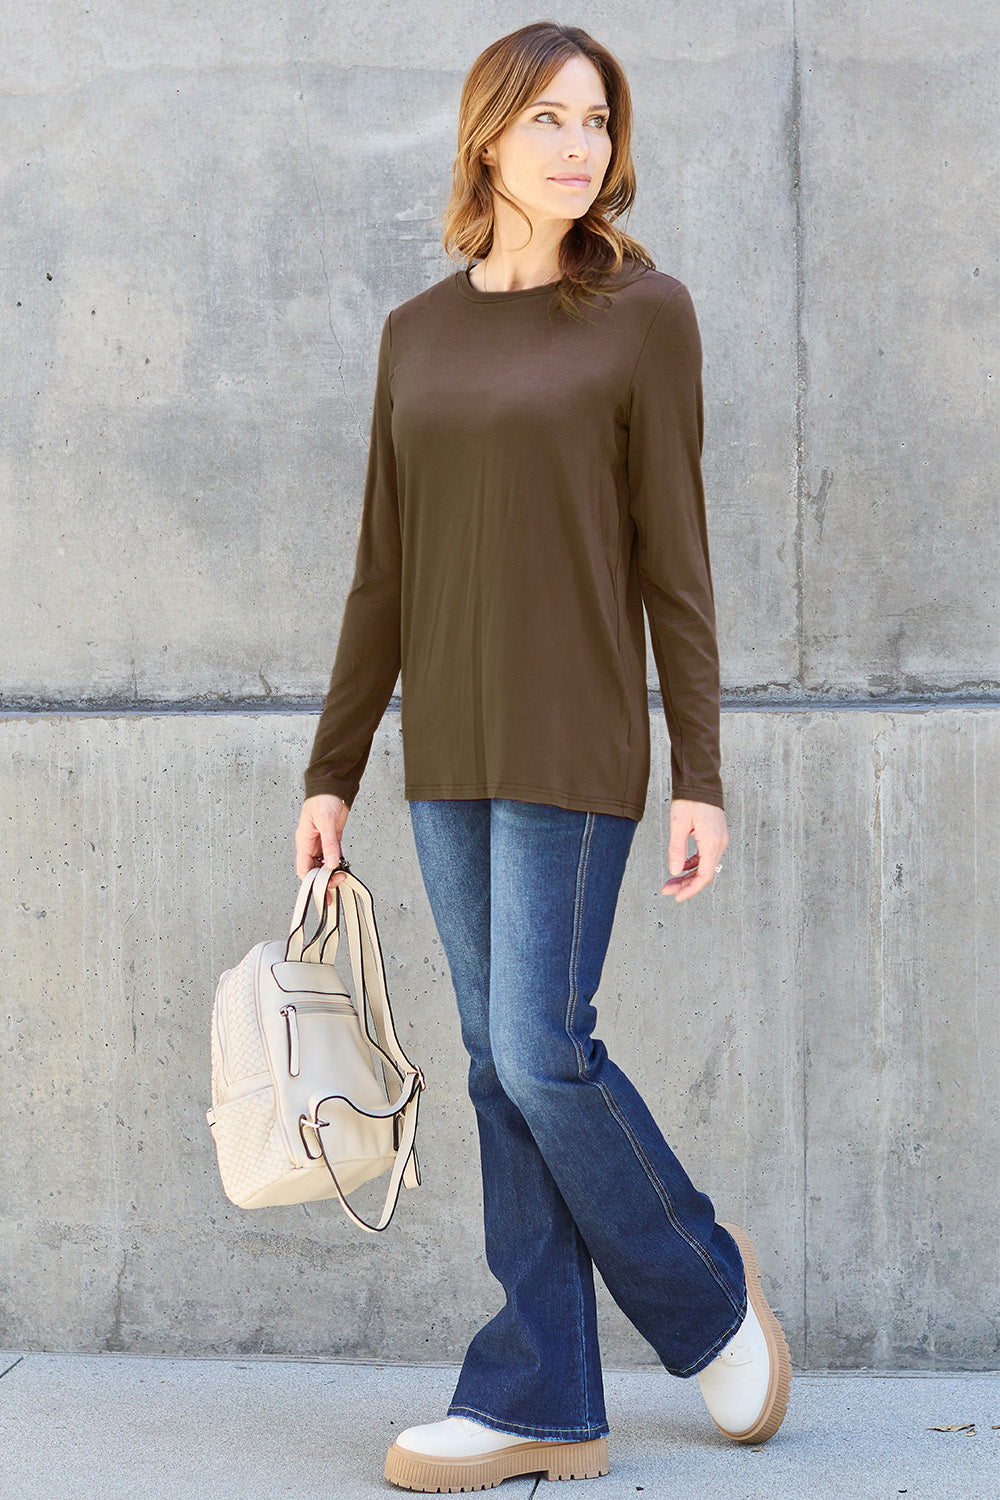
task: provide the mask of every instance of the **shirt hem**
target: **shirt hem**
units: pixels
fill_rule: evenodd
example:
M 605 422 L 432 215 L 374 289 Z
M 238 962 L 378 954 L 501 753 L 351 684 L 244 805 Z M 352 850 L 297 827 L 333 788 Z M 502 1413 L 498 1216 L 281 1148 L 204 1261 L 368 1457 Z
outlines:
M 504 781 L 467 783 L 454 785 L 426 784 L 406 780 L 404 796 L 407 801 L 420 800 L 465 800 L 499 798 L 555 805 L 566 810 L 606 813 L 639 821 L 643 815 L 646 802 L 623 798 L 609 798 L 564 792 L 560 790 Z

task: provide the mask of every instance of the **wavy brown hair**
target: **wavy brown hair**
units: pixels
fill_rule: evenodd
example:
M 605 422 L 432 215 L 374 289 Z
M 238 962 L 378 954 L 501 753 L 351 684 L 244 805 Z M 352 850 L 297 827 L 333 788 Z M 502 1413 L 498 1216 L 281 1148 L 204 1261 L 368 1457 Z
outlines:
M 620 285 L 625 259 L 655 270 L 653 259 L 641 244 L 612 222 L 631 209 L 637 185 L 631 154 L 632 103 L 624 69 L 614 56 L 582 29 L 546 21 L 527 25 L 492 43 L 477 58 L 466 77 L 460 101 L 457 152 L 453 164 L 451 197 L 441 217 L 443 245 L 450 259 L 485 258 L 493 245 L 495 192 L 523 215 L 523 210 L 493 185 L 480 152 L 501 134 L 512 119 L 538 97 L 555 74 L 572 56 L 583 56 L 593 64 L 602 78 L 610 111 L 608 129 L 613 149 L 600 191 L 587 212 L 571 224 L 560 245 L 559 264 L 562 277 L 555 305 L 577 318 L 584 303 L 610 302 L 605 287 Z

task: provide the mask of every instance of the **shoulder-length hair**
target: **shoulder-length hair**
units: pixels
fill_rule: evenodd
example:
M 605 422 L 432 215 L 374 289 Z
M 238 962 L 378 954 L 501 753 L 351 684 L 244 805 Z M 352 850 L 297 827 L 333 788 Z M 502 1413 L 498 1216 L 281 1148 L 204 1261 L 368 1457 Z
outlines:
M 459 109 L 457 153 L 453 162 L 451 196 L 442 216 L 444 248 L 450 259 L 484 258 L 492 248 L 494 228 L 493 195 L 495 191 L 527 219 L 520 207 L 492 184 L 481 150 L 500 135 L 512 119 L 536 99 L 567 60 L 580 54 L 592 62 L 602 78 L 610 111 L 608 130 L 613 148 L 600 191 L 587 212 L 571 224 L 560 245 L 559 262 L 561 274 L 556 305 L 576 318 L 583 303 L 611 302 L 603 288 L 619 283 L 626 257 L 638 266 L 656 269 L 652 258 L 640 243 L 612 223 L 631 208 L 637 187 L 631 153 L 632 104 L 624 69 L 614 56 L 582 29 L 546 21 L 527 25 L 489 45 L 475 61 L 465 79 Z

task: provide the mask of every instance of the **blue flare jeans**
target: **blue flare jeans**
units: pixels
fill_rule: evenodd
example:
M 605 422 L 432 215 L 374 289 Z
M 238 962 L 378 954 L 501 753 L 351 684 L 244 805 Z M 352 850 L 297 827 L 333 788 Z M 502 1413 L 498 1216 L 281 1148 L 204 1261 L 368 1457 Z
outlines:
M 506 1293 L 505 1307 L 472 1337 L 449 1411 L 527 1439 L 583 1441 L 607 1434 L 592 1266 L 670 1373 L 687 1378 L 706 1366 L 733 1336 L 746 1314 L 746 1290 L 741 1255 L 731 1236 L 716 1221 L 711 1200 L 696 1189 L 666 1142 L 639 1094 L 594 1034 L 597 992 L 636 820 L 509 799 L 411 800 L 411 820 L 422 875 L 456 994 L 480 1141 L 487 1262 Z

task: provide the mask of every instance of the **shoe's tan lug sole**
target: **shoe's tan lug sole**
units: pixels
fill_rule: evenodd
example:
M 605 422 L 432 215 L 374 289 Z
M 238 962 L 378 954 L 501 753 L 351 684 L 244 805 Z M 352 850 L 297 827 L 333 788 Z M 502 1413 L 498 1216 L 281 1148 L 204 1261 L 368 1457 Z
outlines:
M 384 1477 L 398 1487 L 424 1493 L 451 1494 L 488 1489 L 516 1476 L 539 1473 L 548 1481 L 599 1477 L 609 1473 L 609 1464 L 606 1438 L 582 1442 L 547 1442 L 531 1441 L 501 1449 L 493 1453 L 461 1459 L 430 1458 L 394 1445 L 388 1451 Z
M 782 1423 L 789 1403 L 791 1379 L 791 1359 L 786 1339 L 780 1324 L 765 1299 L 761 1285 L 759 1264 L 748 1235 L 740 1227 L 729 1224 L 722 1224 L 736 1242 L 744 1263 L 748 1295 L 763 1329 L 769 1350 L 770 1374 L 767 1396 L 760 1416 L 752 1428 L 740 1433 L 733 1433 L 715 1423 L 726 1436 L 741 1444 L 760 1444 L 773 1436 Z

